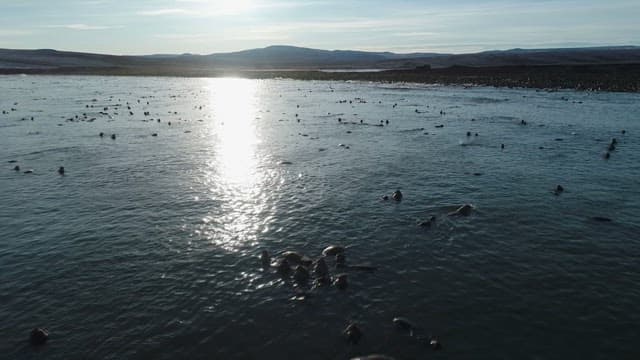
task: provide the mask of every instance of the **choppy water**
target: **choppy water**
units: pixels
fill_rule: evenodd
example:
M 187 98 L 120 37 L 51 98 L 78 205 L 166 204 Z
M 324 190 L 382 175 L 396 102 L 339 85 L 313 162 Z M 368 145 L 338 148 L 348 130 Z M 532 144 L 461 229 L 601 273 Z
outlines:
M 368 353 L 383 353 L 399 359 L 438 358 L 465 359 L 628 359 L 640 357 L 640 220 L 640 96 L 636 94 L 562 92 L 363 83 L 272 80 L 81 77 L 10 77 L 0 79 L 0 145 L 0 359 L 99 359 L 250 359 L 265 358 L 344 359 Z M 272 272 L 263 270 L 256 256 L 264 249 L 274 253 L 293 249 L 315 258 L 329 244 L 349 245 L 348 262 L 377 264 L 377 272 L 349 272 L 349 289 L 314 288 L 306 301 L 291 300 L 300 289 Z M 437 335 L 445 348 L 440 353 L 393 327 L 392 317 L 405 316 L 417 324 L 420 336 Z M 34 326 L 48 326 L 52 336 L 45 347 L 33 349 L 26 339 Z M 359 345 L 349 345 L 340 333 L 351 320 L 365 333 Z M 470 217 L 450 218 L 444 214 L 467 202 L 476 207 Z M 405 194 L 401 203 L 379 200 L 398 188 Z M 612 136 L 619 142 L 609 161 L 602 157 Z M 438 218 L 431 230 L 416 225 L 433 214 Z M 610 224 L 591 220 L 593 216 L 610 217 Z M 559 197 L 552 193 L 558 183 L 566 189 Z M 389 119 L 388 127 L 371 126 Z M 55 171 L 64 165 L 64 177 Z

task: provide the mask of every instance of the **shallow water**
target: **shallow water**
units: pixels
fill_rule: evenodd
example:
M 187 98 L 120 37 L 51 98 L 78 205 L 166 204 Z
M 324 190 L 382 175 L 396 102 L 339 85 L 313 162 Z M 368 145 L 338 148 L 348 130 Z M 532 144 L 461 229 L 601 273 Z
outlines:
M 633 94 L 452 87 L 393 84 L 275 80 L 0 76 L 0 137 L 0 287 L 0 358 L 96 359 L 265 358 L 345 359 L 368 353 L 385 353 L 398 359 L 435 358 L 472 359 L 620 359 L 640 356 L 639 334 L 640 182 L 640 95 Z M 349 271 L 349 289 L 298 287 L 269 270 L 263 270 L 256 256 L 265 248 L 273 254 L 292 249 L 315 258 L 329 244 L 348 245 L 347 262 L 378 265 L 376 272 Z M 445 348 L 436 354 L 423 342 L 393 328 L 392 318 L 406 316 L 418 326 L 418 336 L 437 335 Z M 46 346 L 34 349 L 27 342 L 29 331 L 36 326 L 48 326 L 52 336 Z M 365 333 L 359 345 L 349 345 L 340 333 L 353 320 Z M 464 202 L 476 207 L 470 217 L 445 216 Z M 379 199 L 398 188 L 405 194 L 401 203 Z M 602 157 L 612 136 L 619 140 L 608 161 Z M 416 226 L 433 214 L 438 219 L 430 230 Z M 311 293 L 306 301 L 291 300 L 296 293 L 305 289 Z M 566 190 L 558 196 L 552 193 L 558 183 Z M 609 217 L 613 222 L 592 221 L 593 216 Z M 64 177 L 55 171 L 64 165 Z

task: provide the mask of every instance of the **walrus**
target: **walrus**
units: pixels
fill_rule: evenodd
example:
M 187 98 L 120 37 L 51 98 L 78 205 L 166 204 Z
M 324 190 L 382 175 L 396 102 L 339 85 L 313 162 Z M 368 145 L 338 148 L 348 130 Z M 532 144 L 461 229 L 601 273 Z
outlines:
M 64 167 L 62 166 L 60 166 L 58 170 L 58 172 L 60 175 L 64 175 L 65 171 Z
M 338 274 L 333 282 L 333 283 L 337 288 L 341 290 L 345 290 L 346 289 L 348 284 L 347 279 L 347 274 Z
M 403 330 L 409 331 L 409 335 L 412 336 L 414 335 L 416 327 L 415 326 L 412 322 L 407 319 L 403 317 L 394 317 L 392 321 L 396 328 Z
M 362 336 L 362 332 L 359 328 L 355 323 L 351 323 L 344 329 L 343 333 L 346 337 L 348 342 L 352 344 L 357 344 Z
M 396 360 L 393 358 L 385 355 L 379 354 L 370 354 L 372 355 L 361 356 L 349 359 L 352 360 Z
M 13 169 L 15 171 L 20 171 L 20 166 L 16 165 Z
M 260 259 L 263 267 L 267 267 L 270 266 L 271 260 L 270 254 L 265 250 L 264 250 L 261 252 Z
M 467 204 L 460 206 L 459 208 L 454 211 L 447 214 L 449 216 L 456 216 L 460 215 L 465 216 L 471 215 L 470 214 L 473 208 L 471 205 Z
M 277 264 L 276 268 L 277 272 L 282 275 L 285 276 L 289 275 L 290 271 L 291 273 L 291 268 L 289 262 L 286 260 L 288 259 L 283 259 Z
M 30 342 L 34 345 L 41 345 L 45 344 L 48 339 L 49 335 L 49 333 L 47 329 L 38 327 L 33 329 L 30 334 Z
M 428 220 L 424 221 L 420 221 L 422 222 L 418 223 L 418 226 L 422 227 L 429 228 L 435 223 L 436 219 L 436 217 L 435 216 L 431 216 Z
M 311 264 L 312 260 L 307 257 L 300 254 L 296 252 L 290 251 L 286 251 L 281 254 L 283 258 L 287 260 L 289 263 L 296 264 L 302 264 L 307 266 Z
M 295 281 L 299 283 L 305 283 L 309 278 L 309 274 L 308 270 L 304 267 L 300 265 L 299 265 L 295 268 L 293 277 Z
M 345 249 L 344 247 L 337 245 L 331 245 L 322 250 L 322 255 L 325 256 L 334 256 L 341 253 L 344 253 Z
M 329 272 L 329 270 L 324 258 L 319 258 L 321 259 L 317 260 L 313 268 L 313 273 L 317 278 L 321 278 L 327 276 Z
M 395 190 L 397 191 L 393 192 L 392 197 L 393 200 L 400 201 L 402 200 L 403 195 L 400 190 Z

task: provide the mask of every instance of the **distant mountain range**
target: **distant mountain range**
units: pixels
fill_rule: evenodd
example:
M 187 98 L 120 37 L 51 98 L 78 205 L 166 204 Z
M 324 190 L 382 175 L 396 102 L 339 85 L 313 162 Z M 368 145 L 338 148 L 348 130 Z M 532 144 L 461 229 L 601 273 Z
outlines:
M 164 69 L 250 70 L 307 70 L 330 69 L 410 69 L 426 65 L 436 68 L 456 66 L 482 67 L 506 66 L 631 64 L 640 62 L 640 47 L 632 46 L 550 49 L 514 49 L 502 51 L 489 51 L 467 54 L 453 54 L 421 53 L 399 54 L 388 52 L 373 52 L 342 50 L 323 50 L 289 46 L 271 46 L 264 48 L 234 52 L 203 55 L 185 54 L 171 55 L 117 56 L 113 55 L 58 51 L 49 49 L 35 50 L 22 50 L 0 49 L 0 72 L 18 72 L 22 70 L 54 72 L 80 68 L 99 69 L 129 68 L 133 69 L 149 67 Z

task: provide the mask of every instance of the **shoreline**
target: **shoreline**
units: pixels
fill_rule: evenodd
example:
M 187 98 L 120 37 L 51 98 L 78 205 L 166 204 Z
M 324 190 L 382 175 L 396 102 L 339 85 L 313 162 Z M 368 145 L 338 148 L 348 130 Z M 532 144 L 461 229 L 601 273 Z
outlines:
M 567 89 L 582 91 L 640 92 L 640 63 L 634 64 L 584 65 L 505 66 L 489 67 L 472 67 L 456 66 L 435 69 L 421 68 L 402 70 L 387 70 L 375 72 L 348 71 L 344 72 L 327 72 L 315 69 L 225 69 L 139 66 L 135 67 L 74 67 L 39 69 L 0 69 L 0 75 L 85 75 L 108 76 L 144 76 L 187 77 L 227 77 L 232 76 L 251 79 L 262 79 L 285 78 L 297 80 L 356 81 L 367 81 L 389 83 L 399 82 L 410 83 L 474 86 L 513 87 L 554 90 Z

